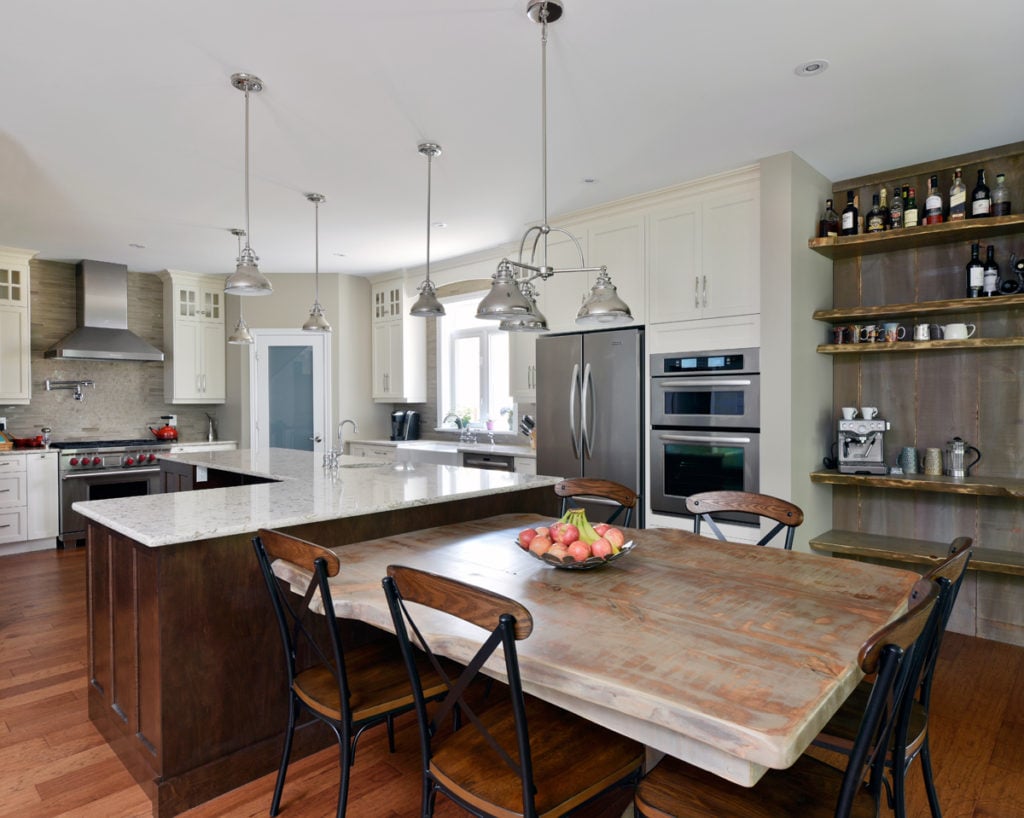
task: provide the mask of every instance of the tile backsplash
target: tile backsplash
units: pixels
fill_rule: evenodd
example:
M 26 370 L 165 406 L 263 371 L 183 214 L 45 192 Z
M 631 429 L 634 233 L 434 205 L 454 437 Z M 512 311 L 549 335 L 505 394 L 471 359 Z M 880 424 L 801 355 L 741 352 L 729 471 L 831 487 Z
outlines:
M 32 260 L 31 265 L 31 360 L 32 400 L 28 406 L 0 406 L 0 414 L 7 417 L 7 428 L 18 437 L 36 435 L 43 426 L 51 427 L 53 440 L 141 438 L 151 436 L 147 426 L 162 427 L 161 415 L 177 414 L 180 440 L 189 441 L 206 439 L 207 411 L 219 419 L 224 406 L 171 405 L 164 402 L 164 363 L 154 362 L 63 360 L 43 358 L 43 352 L 72 331 L 76 325 L 76 281 L 74 264 Z M 131 331 L 163 350 L 163 284 L 155 274 L 128 273 L 128 324 Z M 96 386 L 83 388 L 84 400 L 76 401 L 71 390 L 45 391 L 45 380 L 92 380 Z

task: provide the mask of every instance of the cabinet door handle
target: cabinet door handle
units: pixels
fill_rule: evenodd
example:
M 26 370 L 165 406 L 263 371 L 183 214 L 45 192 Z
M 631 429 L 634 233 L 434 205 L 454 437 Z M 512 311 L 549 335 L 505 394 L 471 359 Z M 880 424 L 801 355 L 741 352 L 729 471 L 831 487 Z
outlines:
M 694 305 L 695 309 L 699 309 L 700 305 L 700 277 L 695 275 L 694 298 Z
M 11 524 L 2 524 L 1 526 L 0 524 L 0 528 L 7 528 L 11 527 Z
M 6 493 L 10 492 L 10 489 L 8 488 L 4 488 L 6 489 L 0 489 L 0 493 Z
M 702 276 L 703 281 L 702 298 L 702 306 L 706 308 L 708 304 L 707 295 L 707 275 Z

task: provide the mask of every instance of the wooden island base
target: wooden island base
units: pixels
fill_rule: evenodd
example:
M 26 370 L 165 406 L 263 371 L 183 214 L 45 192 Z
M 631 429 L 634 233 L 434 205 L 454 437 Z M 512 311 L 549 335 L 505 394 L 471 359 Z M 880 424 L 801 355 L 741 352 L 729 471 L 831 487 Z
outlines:
M 287 711 L 286 686 L 277 627 L 251 546 L 252 533 L 156 547 L 147 547 L 92 520 L 88 527 L 87 594 L 88 598 L 89 716 L 152 800 L 154 817 L 168 818 L 276 769 L 279 762 Z M 331 548 L 416 529 L 517 512 L 557 513 L 557 502 L 549 486 L 543 486 L 284 528 L 291 533 Z M 328 731 L 298 730 L 293 757 L 304 755 L 334 740 Z

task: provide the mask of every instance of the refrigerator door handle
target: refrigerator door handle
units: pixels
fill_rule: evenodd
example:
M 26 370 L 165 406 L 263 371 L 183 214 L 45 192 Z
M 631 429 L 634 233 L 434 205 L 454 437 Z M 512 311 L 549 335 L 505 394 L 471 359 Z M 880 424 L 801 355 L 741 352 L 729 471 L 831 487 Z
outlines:
M 589 431 L 588 414 L 589 412 L 588 405 L 592 403 L 592 398 L 591 391 L 592 383 L 591 366 L 588 361 L 584 369 L 581 394 L 581 432 L 582 444 L 585 449 L 587 458 L 593 458 L 592 443 Z
M 576 407 L 576 397 L 579 385 L 579 364 L 574 364 L 570 382 L 569 395 L 569 425 L 570 437 L 572 444 L 574 456 L 578 461 L 580 458 L 580 445 L 578 440 L 575 421 Z

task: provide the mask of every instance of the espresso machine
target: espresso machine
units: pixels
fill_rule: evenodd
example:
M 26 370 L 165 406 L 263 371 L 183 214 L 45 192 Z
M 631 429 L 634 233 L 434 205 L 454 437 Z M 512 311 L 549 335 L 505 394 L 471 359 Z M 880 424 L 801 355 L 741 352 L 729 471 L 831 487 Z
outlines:
M 391 413 L 391 433 L 390 438 L 392 441 L 405 440 L 415 440 L 419 438 L 419 423 L 420 417 L 418 412 L 414 410 L 397 410 Z
M 883 474 L 887 472 L 883 452 L 884 433 L 890 429 L 890 422 L 879 418 L 865 419 L 838 419 L 838 466 L 840 473 L 853 474 Z

